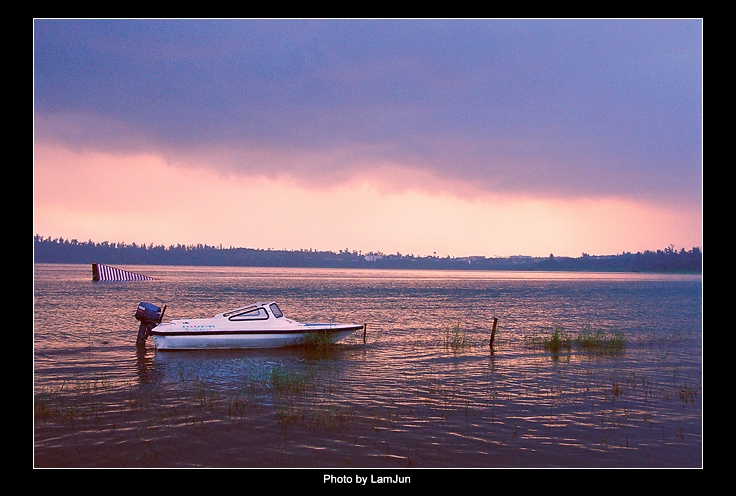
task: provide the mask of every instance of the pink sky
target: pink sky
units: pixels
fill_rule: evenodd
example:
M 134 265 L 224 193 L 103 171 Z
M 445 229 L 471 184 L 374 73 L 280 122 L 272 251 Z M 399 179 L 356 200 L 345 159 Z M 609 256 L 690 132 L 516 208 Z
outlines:
M 463 197 L 435 188 L 398 190 L 383 185 L 384 177 L 371 175 L 327 188 L 303 187 L 293 181 L 221 174 L 206 168 L 176 167 L 153 155 L 80 154 L 58 147 L 37 145 L 34 172 L 34 230 L 41 235 L 68 239 L 153 244 L 199 244 L 282 249 L 353 250 L 402 254 L 452 256 L 482 255 L 486 256 L 535 255 L 580 256 L 583 251 L 590 254 L 613 254 L 663 248 L 673 244 L 679 249 L 702 245 L 702 214 L 612 198 L 585 199 L 541 198 L 487 194 Z
M 338 250 L 447 256 L 574 256 L 702 247 L 702 20 L 216 20 L 112 20 L 34 19 L 34 234 L 53 238 L 163 245 L 202 244 L 253 248 Z

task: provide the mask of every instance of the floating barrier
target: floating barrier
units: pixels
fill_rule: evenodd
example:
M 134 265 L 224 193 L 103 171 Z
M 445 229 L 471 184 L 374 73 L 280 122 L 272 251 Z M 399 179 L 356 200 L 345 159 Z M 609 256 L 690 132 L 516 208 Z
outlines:
M 150 280 L 154 280 L 153 278 L 145 275 L 120 269 L 106 265 L 94 263 L 92 265 L 92 273 L 93 281 L 129 281 Z

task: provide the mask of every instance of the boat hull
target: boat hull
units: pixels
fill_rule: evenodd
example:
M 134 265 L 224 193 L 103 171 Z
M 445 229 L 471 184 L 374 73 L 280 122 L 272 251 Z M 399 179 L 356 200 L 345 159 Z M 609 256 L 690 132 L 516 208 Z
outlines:
M 311 343 L 334 343 L 363 328 L 363 326 L 350 324 L 334 324 L 330 325 L 310 324 L 305 324 L 298 329 L 240 330 L 225 330 L 209 329 L 205 331 L 191 331 L 154 328 L 151 332 L 155 348 L 161 350 L 242 349 L 253 349 L 276 348 L 305 345 Z

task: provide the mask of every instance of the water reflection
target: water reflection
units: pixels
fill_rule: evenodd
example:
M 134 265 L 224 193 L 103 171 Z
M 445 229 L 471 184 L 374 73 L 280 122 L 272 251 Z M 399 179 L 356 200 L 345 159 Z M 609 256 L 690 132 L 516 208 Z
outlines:
M 136 346 L 136 366 L 139 380 L 141 384 L 148 384 L 153 381 L 154 369 L 154 350 Z
M 93 285 L 85 277 L 87 266 L 36 266 L 34 313 L 35 463 L 39 466 L 304 466 L 345 467 L 698 466 L 701 460 L 702 282 L 698 278 L 625 275 L 514 274 L 231 268 L 146 268 L 158 281 L 143 284 Z M 163 352 L 135 347 L 137 324 L 132 315 L 138 301 L 166 301 L 168 318 L 212 314 L 243 303 L 273 298 L 294 319 L 368 322 L 365 345 L 360 331 L 334 348 L 224 351 Z M 557 328 L 574 337 L 591 325 L 608 333 L 621 332 L 627 342 L 623 353 L 598 353 L 572 347 L 555 351 L 528 343 L 535 335 L 547 340 Z M 494 316 L 499 318 L 493 349 L 489 344 Z

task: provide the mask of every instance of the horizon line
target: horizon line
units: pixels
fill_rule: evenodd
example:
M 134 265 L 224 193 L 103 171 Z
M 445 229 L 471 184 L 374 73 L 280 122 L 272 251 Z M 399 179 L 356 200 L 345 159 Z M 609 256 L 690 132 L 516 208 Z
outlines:
M 109 246 L 115 247 L 119 245 L 136 248 L 143 247 L 163 248 L 167 250 L 171 248 L 184 247 L 184 248 L 195 247 L 211 248 L 219 250 L 233 250 L 240 249 L 260 251 L 295 252 L 320 253 L 328 253 L 339 254 L 343 253 L 352 254 L 356 253 L 360 256 L 405 257 L 422 258 L 446 258 L 457 259 L 481 257 L 486 258 L 513 258 L 517 257 L 538 258 L 547 258 L 551 257 L 560 258 L 606 257 L 615 256 L 621 256 L 627 254 L 667 252 L 678 253 L 684 251 L 689 254 L 696 248 L 702 254 L 703 250 L 701 246 L 694 246 L 687 250 L 684 246 L 677 250 L 674 244 L 668 245 L 665 249 L 647 250 L 634 252 L 628 251 L 612 254 L 591 254 L 584 251 L 578 257 L 566 255 L 555 255 L 551 253 L 545 256 L 517 254 L 511 255 L 457 255 L 453 256 L 448 254 L 444 257 L 438 256 L 435 251 L 433 255 L 416 255 L 412 253 L 403 254 L 399 251 L 392 253 L 385 253 L 381 251 L 370 251 L 343 249 L 337 251 L 308 248 L 293 249 L 283 248 L 259 248 L 235 246 L 224 247 L 222 243 L 218 245 L 210 245 L 206 243 L 188 244 L 163 244 L 127 242 L 121 241 L 116 242 L 106 241 L 99 242 L 91 240 L 81 241 L 75 238 L 52 237 L 34 234 L 34 243 L 38 238 L 43 242 L 49 240 L 53 242 L 64 242 L 71 243 L 75 241 L 79 244 L 87 244 L 100 245 L 107 242 Z

